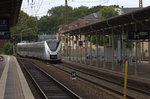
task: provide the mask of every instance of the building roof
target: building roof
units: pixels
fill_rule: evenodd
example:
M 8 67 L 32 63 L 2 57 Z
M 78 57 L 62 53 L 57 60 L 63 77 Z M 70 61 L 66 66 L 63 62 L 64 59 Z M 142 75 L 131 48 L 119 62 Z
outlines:
M 116 11 L 118 11 L 119 15 L 125 14 L 131 12 L 132 12 L 139 9 L 140 8 L 115 8 Z M 101 14 L 98 10 L 98 12 L 90 14 L 90 15 L 80 18 L 82 19 L 100 19 L 101 15 Z
M 86 26 L 71 30 L 64 32 L 64 34 L 70 33 L 71 35 L 75 35 L 81 33 L 96 33 L 96 31 L 105 31 L 106 34 L 111 34 L 112 32 L 112 28 L 117 31 L 114 33 L 121 33 L 122 29 L 123 26 L 126 30 L 131 30 L 135 29 L 135 24 L 137 24 L 138 28 L 137 28 L 138 30 L 143 29 L 149 29 L 148 27 L 150 26 L 149 21 L 150 23 L 150 12 L 149 14 L 150 10 L 150 6 L 149 6 L 145 8 L 144 8 L 121 15 L 116 16 L 102 21 L 101 22 L 97 22 L 92 24 L 90 24 Z M 100 32 L 98 33 L 102 33 L 104 32 Z M 142 21 L 144 22 L 141 22 Z M 139 23 L 140 22 L 142 23 Z
M 139 9 L 140 8 L 115 8 L 115 9 L 118 13 L 120 15 L 132 12 Z
M 95 12 L 97 13 L 93 13 L 87 16 L 80 18 L 83 19 L 100 19 L 101 15 L 99 12 Z
M 38 37 L 42 40 L 52 39 L 56 39 L 56 35 L 38 35 Z

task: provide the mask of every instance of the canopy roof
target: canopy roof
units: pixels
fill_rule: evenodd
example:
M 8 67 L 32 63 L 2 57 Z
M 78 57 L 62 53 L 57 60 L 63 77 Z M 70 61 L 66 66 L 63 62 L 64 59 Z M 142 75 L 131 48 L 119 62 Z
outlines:
M 68 33 L 72 35 L 76 35 L 80 33 L 85 34 L 83 33 L 88 33 L 92 34 L 97 32 L 98 31 L 105 31 L 105 33 L 111 33 L 110 30 L 115 29 L 113 30 L 117 32 L 115 33 L 120 33 L 122 29 L 122 26 L 124 30 L 133 30 L 135 28 L 135 24 L 137 24 L 137 29 L 141 30 L 145 29 L 148 30 L 150 26 L 150 5 L 149 7 L 143 8 L 129 13 L 125 14 L 110 18 L 106 20 L 99 22 L 95 22 L 97 23 L 90 24 L 86 26 L 78 28 L 64 32 L 64 34 L 68 34 Z
M 0 3 L 0 18 L 9 18 L 10 20 L 10 27 L 14 26 L 17 22 L 17 21 L 19 14 L 20 9 L 22 1 L 23 0 L 1 0 Z

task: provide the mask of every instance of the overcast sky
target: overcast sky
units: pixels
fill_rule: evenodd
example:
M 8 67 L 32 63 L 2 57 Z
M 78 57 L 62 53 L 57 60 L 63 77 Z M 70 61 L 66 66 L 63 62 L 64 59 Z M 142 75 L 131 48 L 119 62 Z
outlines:
M 51 8 L 56 6 L 65 5 L 65 0 L 33 0 L 33 2 L 32 4 L 32 0 L 24 0 L 23 1 L 21 9 L 22 10 L 29 14 L 29 15 L 36 16 L 40 17 L 46 15 L 49 8 L 50 10 Z M 121 6 L 126 7 L 138 7 L 139 5 L 139 0 L 68 0 L 68 5 L 73 7 L 74 8 L 78 7 L 82 5 L 89 7 L 100 5 L 108 5 L 106 6 L 113 5 L 119 5 L 121 8 Z M 150 0 L 143 0 L 143 5 L 144 7 L 149 6 L 150 6 Z M 27 2 L 29 1 L 29 3 Z

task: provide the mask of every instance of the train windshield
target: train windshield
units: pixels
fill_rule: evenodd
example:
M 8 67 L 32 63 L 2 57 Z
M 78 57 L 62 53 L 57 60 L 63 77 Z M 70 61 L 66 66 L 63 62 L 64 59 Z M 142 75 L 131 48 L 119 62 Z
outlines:
M 56 51 L 57 48 L 59 44 L 59 41 L 47 41 L 47 43 L 51 51 Z

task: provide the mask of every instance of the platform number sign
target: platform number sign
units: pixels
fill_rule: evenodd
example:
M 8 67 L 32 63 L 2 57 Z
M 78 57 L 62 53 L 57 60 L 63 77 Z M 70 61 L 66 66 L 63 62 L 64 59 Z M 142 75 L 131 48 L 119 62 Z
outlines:
M 144 40 L 149 39 L 149 37 L 150 33 L 149 35 L 150 31 L 146 30 L 144 31 L 129 31 L 128 34 L 128 39 L 131 40 Z
M 9 33 L 10 27 L 9 22 L 9 18 L 0 18 L 0 39 L 10 39 L 10 31 Z
M 72 80 L 75 80 L 76 78 L 76 72 L 71 72 Z

